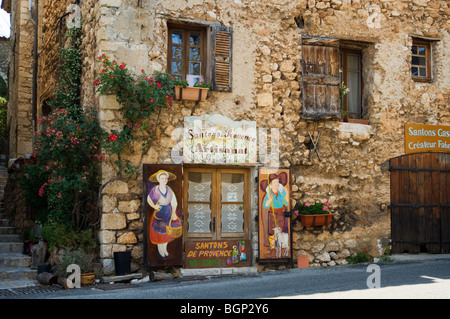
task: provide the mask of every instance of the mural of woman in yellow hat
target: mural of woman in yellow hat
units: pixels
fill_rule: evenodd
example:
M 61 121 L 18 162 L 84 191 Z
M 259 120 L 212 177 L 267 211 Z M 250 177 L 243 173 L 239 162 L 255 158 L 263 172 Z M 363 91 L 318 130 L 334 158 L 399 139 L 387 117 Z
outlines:
M 182 230 L 182 223 L 176 212 L 178 204 L 175 194 L 171 188 L 167 184 L 168 182 L 176 179 L 176 176 L 172 173 L 164 170 L 160 170 L 150 176 L 149 181 L 154 186 L 147 188 L 149 189 L 147 199 L 148 204 L 155 210 L 150 222 L 150 240 L 152 243 L 157 245 L 159 256 L 164 257 L 170 256 L 167 250 L 168 243 L 181 236 Z

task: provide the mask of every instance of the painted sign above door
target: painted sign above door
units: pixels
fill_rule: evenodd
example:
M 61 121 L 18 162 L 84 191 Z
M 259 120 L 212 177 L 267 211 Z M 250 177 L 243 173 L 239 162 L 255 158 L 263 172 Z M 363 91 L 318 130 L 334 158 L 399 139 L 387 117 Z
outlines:
M 185 117 L 183 155 L 183 163 L 222 164 L 256 164 L 257 160 L 257 133 L 255 121 L 234 121 L 220 114 Z
M 450 152 L 450 126 L 427 125 L 415 124 L 405 124 L 405 153 L 408 154 L 410 153 L 427 152 L 433 151 L 438 152 Z

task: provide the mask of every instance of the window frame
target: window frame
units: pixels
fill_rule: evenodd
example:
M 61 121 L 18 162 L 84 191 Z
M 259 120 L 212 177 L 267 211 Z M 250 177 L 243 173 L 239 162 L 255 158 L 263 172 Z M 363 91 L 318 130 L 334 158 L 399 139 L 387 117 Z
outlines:
M 423 39 L 413 38 L 412 40 L 411 53 L 411 61 L 410 59 L 411 68 L 410 66 L 411 77 L 414 81 L 419 82 L 430 82 L 433 80 L 432 75 L 432 63 L 431 65 L 432 48 L 431 41 L 428 41 Z M 414 56 L 423 57 L 423 55 L 415 54 L 412 53 L 412 50 L 414 46 L 423 46 L 426 48 L 426 52 L 425 56 L 426 60 L 426 76 L 414 75 L 413 76 L 412 69 L 414 66 L 421 67 L 423 66 L 416 65 L 412 64 L 412 60 Z
M 363 52 L 358 50 L 352 50 L 348 49 L 340 48 L 340 64 L 342 72 L 341 75 L 341 83 L 344 82 L 344 84 L 348 86 L 348 73 L 347 56 L 350 55 L 358 56 L 359 60 L 359 84 L 360 82 L 359 89 L 359 114 L 353 113 L 351 114 L 357 114 L 358 118 L 349 118 L 348 115 L 349 114 L 348 109 L 348 94 L 345 95 L 344 98 L 343 108 L 346 113 L 343 119 L 345 122 L 349 122 L 357 120 L 363 120 L 363 94 L 364 90 L 363 73 Z
M 183 217 L 185 224 L 183 237 L 185 241 L 202 240 L 217 240 L 240 239 L 250 239 L 250 227 L 251 205 L 250 170 L 246 168 L 228 168 L 222 167 L 218 168 L 208 167 L 200 167 L 196 166 L 190 167 L 185 166 L 183 170 Z M 211 173 L 211 197 L 210 202 L 201 202 L 211 204 L 211 218 L 210 233 L 189 233 L 189 219 L 188 205 L 194 201 L 188 201 L 189 179 L 189 172 L 198 173 Z M 244 178 L 243 211 L 243 232 L 233 233 L 222 233 L 221 207 L 223 202 L 221 198 L 222 174 L 243 174 Z
M 207 72 L 208 68 L 209 55 L 207 53 L 207 30 L 206 26 L 196 26 L 185 24 L 168 23 L 168 35 L 167 58 L 167 65 L 168 73 L 174 75 L 172 72 L 172 63 L 174 60 L 172 56 L 172 50 L 173 46 L 172 39 L 172 34 L 175 32 L 183 32 L 183 57 L 182 76 L 181 80 L 186 81 L 186 77 L 189 73 L 190 62 L 189 55 L 190 42 L 189 41 L 191 32 L 199 32 L 201 40 L 200 51 L 201 74 L 203 77 L 205 83 L 209 83 L 209 77 Z

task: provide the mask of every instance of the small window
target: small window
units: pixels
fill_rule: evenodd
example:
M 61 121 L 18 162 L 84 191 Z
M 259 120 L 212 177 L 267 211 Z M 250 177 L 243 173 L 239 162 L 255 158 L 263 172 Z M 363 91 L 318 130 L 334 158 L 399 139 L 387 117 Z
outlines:
M 431 49 L 430 42 L 425 41 L 413 40 L 411 61 L 411 75 L 414 80 L 423 81 L 427 81 L 431 80 Z
M 169 32 L 168 59 L 168 66 L 169 72 L 176 78 L 180 80 L 186 80 L 190 77 L 194 79 L 200 79 L 201 76 L 205 82 L 206 78 L 206 29 L 201 27 L 197 27 L 174 25 L 169 25 Z
M 220 240 L 228 238 L 249 238 L 250 212 L 250 177 L 248 169 L 235 169 L 191 168 L 184 168 L 183 174 L 184 178 L 183 182 L 184 198 L 184 220 L 187 221 L 185 229 L 185 236 L 186 240 L 197 239 Z
M 363 119 L 362 100 L 362 55 L 360 51 L 353 51 L 341 50 L 340 60 L 341 64 L 341 83 L 343 83 L 348 87 L 348 91 L 343 98 L 342 113 L 343 117 L 347 119 Z

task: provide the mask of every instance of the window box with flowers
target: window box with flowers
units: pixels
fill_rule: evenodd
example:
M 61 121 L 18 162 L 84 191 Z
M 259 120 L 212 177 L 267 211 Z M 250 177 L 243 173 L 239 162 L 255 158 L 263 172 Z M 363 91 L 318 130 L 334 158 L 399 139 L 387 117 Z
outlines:
M 206 101 L 207 96 L 210 86 L 209 84 L 195 82 L 194 86 L 188 86 L 188 81 L 174 81 L 174 85 L 175 99 L 177 100 Z
M 333 215 L 329 210 L 329 203 L 325 202 L 326 203 L 316 203 L 311 205 L 307 203 L 303 205 L 296 205 L 294 213 L 299 215 L 302 225 L 307 227 L 322 226 L 326 226 L 330 225 Z

